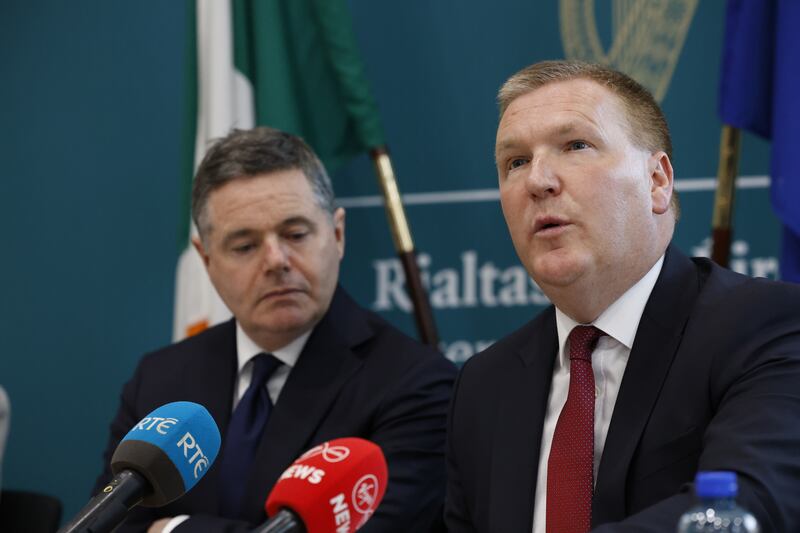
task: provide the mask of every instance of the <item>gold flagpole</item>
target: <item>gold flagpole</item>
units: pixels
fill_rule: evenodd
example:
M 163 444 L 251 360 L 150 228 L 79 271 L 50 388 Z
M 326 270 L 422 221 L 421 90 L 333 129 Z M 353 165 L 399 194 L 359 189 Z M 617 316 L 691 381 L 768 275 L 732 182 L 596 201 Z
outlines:
M 438 349 L 438 336 L 432 312 L 426 291 L 422 283 L 419 268 L 417 264 L 414 246 L 387 147 L 384 145 L 371 150 L 370 153 L 383 194 L 385 207 L 396 251 L 403 266 L 406 279 L 406 283 L 412 302 L 418 331 L 423 342 Z
M 717 184 L 712 221 L 712 260 L 724 267 L 728 267 L 733 230 L 732 221 L 735 186 L 740 148 L 740 129 L 727 125 L 723 125 L 721 133 L 719 162 L 717 180 Z

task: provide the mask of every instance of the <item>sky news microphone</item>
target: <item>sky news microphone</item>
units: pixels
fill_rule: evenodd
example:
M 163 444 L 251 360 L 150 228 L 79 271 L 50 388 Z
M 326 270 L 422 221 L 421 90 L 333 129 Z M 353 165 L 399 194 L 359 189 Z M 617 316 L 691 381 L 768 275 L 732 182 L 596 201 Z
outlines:
M 192 488 L 208 470 L 216 457 L 220 446 L 220 433 L 212 417 L 203 406 L 190 402 L 173 402 L 157 408 L 132 428 L 120 442 L 111 458 L 111 467 L 114 477 L 78 514 L 70 523 L 60 529 L 59 533 L 108 533 L 122 522 L 130 509 L 137 505 L 160 507 L 176 499 Z
M 332 440 L 315 447 L 305 453 L 283 472 L 267 499 L 265 507 L 269 520 L 256 529 L 252 533 L 351 533 L 363 526 L 376 509 L 384 495 L 388 477 L 386 461 L 380 448 L 375 444 L 366 440 L 352 437 Z

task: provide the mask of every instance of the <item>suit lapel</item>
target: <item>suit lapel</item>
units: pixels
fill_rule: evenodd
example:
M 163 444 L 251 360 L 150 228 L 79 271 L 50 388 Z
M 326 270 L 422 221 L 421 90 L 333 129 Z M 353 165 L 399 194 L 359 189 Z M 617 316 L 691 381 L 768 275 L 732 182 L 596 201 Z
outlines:
M 232 412 L 233 388 L 236 380 L 237 366 L 235 322 L 231 320 L 213 328 L 196 339 L 188 339 L 185 343 L 197 343 L 188 348 L 192 353 L 188 368 L 183 369 L 181 375 L 182 400 L 194 401 L 204 406 L 210 413 L 218 427 L 223 443 L 215 465 L 220 462 L 224 450 L 225 436 Z M 213 466 L 194 489 L 178 501 L 178 505 L 186 504 L 190 509 L 189 500 L 213 515 L 218 512 L 219 467 Z M 180 509 L 179 513 L 186 512 Z
M 491 531 L 530 531 L 532 526 L 535 491 L 541 440 L 554 363 L 558 347 L 553 307 L 543 311 L 525 332 L 525 338 L 515 354 L 507 359 L 505 374 L 500 381 L 505 391 L 499 404 L 494 433 L 491 463 L 491 483 L 487 493 L 490 501 L 489 518 Z
M 236 330 L 235 321 L 232 319 L 221 326 L 220 334 L 209 343 L 206 348 L 208 355 L 202 361 L 203 366 L 202 371 L 204 386 L 198 387 L 196 382 L 189 380 L 194 388 L 200 390 L 203 397 L 202 403 L 213 417 L 223 438 L 226 433 L 232 412 L 233 390 L 237 375 Z
M 268 494 L 282 472 L 303 452 L 310 446 L 313 436 L 333 404 L 339 392 L 352 375 L 356 373 L 363 363 L 350 349 L 370 336 L 371 332 L 360 309 L 342 290 L 338 289 L 327 313 L 315 328 L 281 392 L 267 425 L 256 455 L 246 494 L 245 509 L 261 509 Z M 263 520 L 263 516 L 254 515 L 246 517 L 253 521 Z
M 684 328 L 698 291 L 698 278 L 692 262 L 671 245 L 667 251 L 662 271 L 647 303 L 639 325 L 620 388 L 610 424 L 598 473 L 593 502 L 593 525 L 620 520 L 626 516 L 626 480 L 632 459 L 681 340 Z

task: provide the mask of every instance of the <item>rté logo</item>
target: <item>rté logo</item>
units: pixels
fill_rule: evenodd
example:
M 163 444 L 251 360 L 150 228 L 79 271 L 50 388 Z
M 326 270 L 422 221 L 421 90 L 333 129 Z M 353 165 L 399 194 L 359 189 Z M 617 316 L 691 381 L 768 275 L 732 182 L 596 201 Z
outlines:
M 188 461 L 190 465 L 194 462 L 194 471 L 193 471 L 195 479 L 198 479 L 202 472 L 209 467 L 209 461 L 208 457 L 204 455 L 200 447 L 196 442 L 195 438 L 187 431 L 184 436 L 177 442 L 177 447 L 183 447 L 183 453 L 184 457 L 189 459 Z M 189 450 L 194 449 L 196 450 L 190 458 L 189 454 Z
M 149 417 L 149 416 L 142 419 L 133 429 L 147 431 L 154 429 L 161 435 L 166 435 L 169 429 L 177 423 L 178 419 L 170 417 L 169 418 L 157 417 Z

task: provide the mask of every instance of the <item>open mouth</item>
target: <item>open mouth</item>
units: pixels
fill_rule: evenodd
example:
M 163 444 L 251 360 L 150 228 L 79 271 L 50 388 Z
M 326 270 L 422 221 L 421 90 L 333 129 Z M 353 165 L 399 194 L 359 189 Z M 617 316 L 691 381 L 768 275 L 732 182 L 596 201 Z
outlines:
M 569 221 L 556 217 L 542 217 L 536 221 L 534 228 L 534 233 L 538 234 L 543 233 L 553 233 L 554 231 L 569 225 Z

